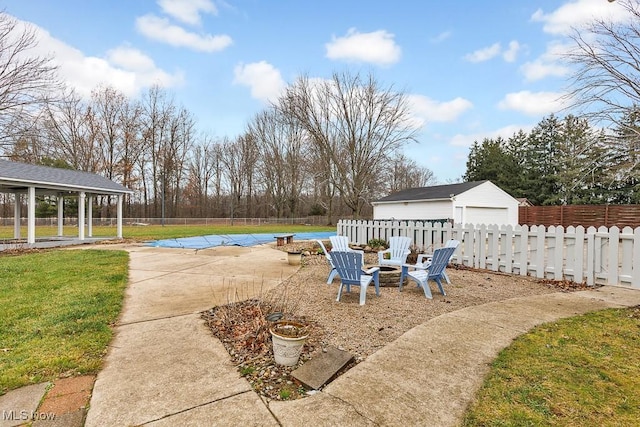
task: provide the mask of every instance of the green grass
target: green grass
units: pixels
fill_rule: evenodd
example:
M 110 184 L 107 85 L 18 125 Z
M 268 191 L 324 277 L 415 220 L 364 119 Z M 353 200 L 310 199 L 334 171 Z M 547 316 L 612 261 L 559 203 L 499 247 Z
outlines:
M 20 386 L 54 379 L 59 377 L 98 373 L 107 347 L 112 335 L 111 325 L 115 322 L 120 312 L 128 275 L 128 254 L 122 251 L 83 250 L 79 251 L 58 250 L 12 256 L 8 255 L 0 256 L 0 395 Z
M 493 362 L 491 371 L 464 420 L 464 426 L 637 426 L 640 419 L 640 307 L 628 309 L 612 309 L 579 316 L 540 326 L 529 333 L 520 337 Z
M 233 225 L 167 225 L 163 227 L 159 225 L 137 226 L 123 226 L 123 237 L 140 241 L 208 235 L 225 234 L 279 233 L 294 232 L 336 231 L 336 226 L 309 226 L 297 224 L 287 225 Z M 93 226 L 93 237 L 112 237 L 116 235 L 116 227 Z M 57 236 L 57 227 L 47 226 L 36 226 L 36 236 Z M 0 238 L 13 238 L 13 226 L 0 226 Z M 78 235 L 77 227 L 65 226 L 63 232 L 64 236 L 72 237 Z M 26 227 L 22 227 L 21 234 L 25 238 L 27 234 Z

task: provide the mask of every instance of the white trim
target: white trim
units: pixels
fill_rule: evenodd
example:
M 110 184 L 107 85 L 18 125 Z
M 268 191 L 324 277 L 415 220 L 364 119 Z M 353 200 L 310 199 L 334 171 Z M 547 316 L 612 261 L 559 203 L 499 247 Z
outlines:
M 87 224 L 88 228 L 87 233 L 90 238 L 93 236 L 92 221 L 93 223 L 93 195 L 89 194 L 88 198 L 87 215 Z
M 28 189 L 28 223 L 27 230 L 28 228 L 27 241 L 28 244 L 35 244 L 35 207 L 36 203 L 35 196 L 35 187 L 31 186 Z
M 124 238 L 123 237 L 122 227 L 123 207 L 123 195 L 118 195 L 117 198 L 117 237 L 120 239 Z
M 61 237 L 63 236 L 64 226 L 64 197 L 58 194 L 57 199 L 57 218 L 58 222 L 57 227 L 58 236 Z
M 85 202 L 86 196 L 85 192 L 79 192 L 78 201 L 78 237 L 81 241 L 85 239 Z
M 409 203 L 423 202 L 442 201 L 451 201 L 454 199 L 450 197 L 446 197 L 444 198 L 436 198 L 414 199 L 409 199 L 405 200 L 403 199 L 391 201 L 379 201 L 371 202 L 372 205 L 385 204 Z
M 21 236 L 21 196 L 15 192 L 14 197 L 15 201 L 14 202 L 14 238 L 18 240 Z

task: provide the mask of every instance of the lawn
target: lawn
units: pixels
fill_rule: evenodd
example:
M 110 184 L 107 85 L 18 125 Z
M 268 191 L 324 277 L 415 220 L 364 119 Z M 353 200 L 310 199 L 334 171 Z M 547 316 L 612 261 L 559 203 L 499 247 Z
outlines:
M 189 225 L 167 225 L 123 226 L 123 238 L 141 241 L 176 238 L 209 235 L 228 234 L 282 233 L 287 232 L 291 233 L 302 232 L 336 231 L 336 226 L 310 226 L 298 224 L 282 224 L 278 225 Z M 117 228 L 107 226 L 93 226 L 93 237 L 115 237 Z M 36 226 L 36 237 L 57 236 L 57 226 Z M 13 226 L 0 226 L 0 238 L 13 238 Z M 77 227 L 65 226 L 63 232 L 65 237 L 73 237 L 78 235 Z M 22 226 L 21 233 L 23 237 L 27 235 L 27 228 Z
M 112 335 L 111 325 L 115 322 L 120 312 L 128 275 L 128 255 L 123 251 L 77 250 L 52 250 L 22 254 L 0 254 L 0 396 L 13 388 L 66 376 L 97 373 L 101 368 L 106 349 Z M 124 226 L 123 233 L 126 238 L 139 241 L 217 234 L 335 231 L 335 227 L 292 225 L 254 226 L 151 226 Z M 115 227 L 94 227 L 94 236 L 114 236 Z M 36 228 L 39 237 L 57 235 L 57 228 L 40 226 Z M 0 239 L 13 237 L 13 227 L 0 227 Z M 65 236 L 76 236 L 77 228 L 65 227 Z
M 491 372 L 464 420 L 464 426 L 528 426 L 547 425 L 580 426 L 587 425 L 635 426 L 640 416 L 640 331 L 640 307 L 630 309 L 606 310 L 542 325 L 519 338 L 494 361 Z M 78 250 L 60 250 L 0 256 L 0 395 L 13 388 L 65 376 L 98 373 L 112 335 L 111 326 L 119 315 L 127 279 L 127 253 L 118 251 Z M 279 226 L 159 226 L 125 227 L 125 236 L 137 240 L 144 240 L 214 234 L 319 231 L 334 231 L 333 227 L 283 225 Z M 109 236 L 114 228 L 107 228 Z
M 16 255 L 1 255 L 0 261 L 0 395 L 11 389 L 60 377 L 97 373 L 102 365 L 102 360 L 112 336 L 111 326 L 116 320 L 120 312 L 128 275 L 128 255 L 125 251 L 73 250 L 58 250 Z
M 465 426 L 637 426 L 640 416 L 640 307 L 626 309 L 611 309 L 566 319 L 540 326 L 520 337 L 493 362 L 491 371 L 464 421 Z

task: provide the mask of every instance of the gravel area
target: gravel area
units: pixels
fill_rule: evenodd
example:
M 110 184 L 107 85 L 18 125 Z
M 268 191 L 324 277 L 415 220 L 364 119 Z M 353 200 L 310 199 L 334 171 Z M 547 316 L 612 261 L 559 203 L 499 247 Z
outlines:
M 325 284 L 330 267 L 324 255 L 317 255 L 312 243 L 299 242 L 277 248 L 283 250 L 302 250 L 304 254 L 300 270 L 280 285 L 257 300 L 212 309 L 203 314 L 214 335 L 223 342 L 240 371 L 260 394 L 268 398 L 281 400 L 296 399 L 306 395 L 306 390 L 289 376 L 293 368 L 275 365 L 270 349 L 269 322 L 263 319 L 269 311 L 280 310 L 286 313 L 288 318 L 305 321 L 311 325 L 311 333 L 304 348 L 298 367 L 331 345 L 354 355 L 354 363 L 358 363 L 408 330 L 437 316 L 466 307 L 523 296 L 581 289 L 583 285 L 542 281 L 531 278 L 451 266 L 446 270 L 452 283 L 445 286 L 446 296 L 441 295 L 434 283 L 430 282 L 433 300 L 425 298 L 423 291 L 411 282 L 399 292 L 398 286 L 381 287 L 381 296 L 376 296 L 372 285 L 368 290 L 365 306 L 359 306 L 359 291 L 356 287 L 351 293 L 343 293 L 341 301 L 336 301 L 339 278 L 330 285 Z M 376 264 L 377 253 L 367 253 L 364 260 L 368 264 Z

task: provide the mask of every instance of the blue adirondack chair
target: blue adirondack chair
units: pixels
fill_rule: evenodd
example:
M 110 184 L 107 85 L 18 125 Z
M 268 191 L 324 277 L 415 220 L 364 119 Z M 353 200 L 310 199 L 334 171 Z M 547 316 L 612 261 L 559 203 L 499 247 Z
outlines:
M 324 253 L 325 256 L 330 265 L 331 269 L 327 280 L 327 284 L 331 284 L 333 280 L 337 274 L 337 271 L 333 263 L 333 261 L 330 254 L 321 240 L 317 240 L 317 241 L 321 248 Z
M 416 270 L 406 272 L 407 277 L 416 281 L 419 287 L 422 287 L 426 298 L 433 299 L 432 294 L 428 284 L 428 280 L 434 280 L 437 284 L 439 289 L 443 296 L 446 295 L 442 285 L 445 270 L 456 247 L 443 247 L 435 250 L 433 254 L 430 262 L 420 265 L 411 266 Z M 399 289 L 402 290 L 405 269 L 403 267 Z
M 433 256 L 433 254 L 418 254 L 417 264 L 426 264 L 430 263 Z M 452 257 L 455 252 L 455 248 L 456 250 L 460 244 L 459 240 L 452 239 L 447 241 L 444 247 L 454 247 L 454 253 L 453 251 L 449 260 L 450 263 Z M 443 277 L 448 284 L 452 283 L 451 282 L 445 270 L 443 273 Z
M 331 251 L 331 257 L 337 273 L 340 277 L 341 281 L 338 291 L 337 301 L 340 301 L 344 286 L 349 293 L 352 285 L 360 286 L 360 294 L 359 305 L 365 305 L 367 287 L 373 280 L 375 287 L 376 295 L 380 296 L 379 281 L 379 267 L 374 267 L 367 270 L 362 269 L 363 262 L 361 253 L 357 252 Z

